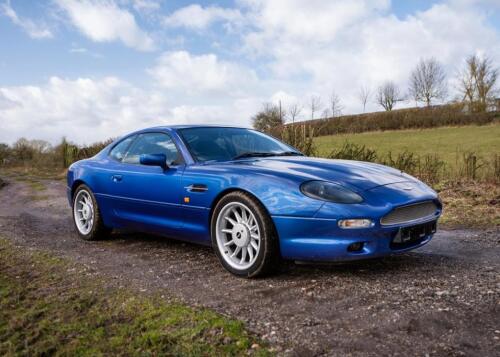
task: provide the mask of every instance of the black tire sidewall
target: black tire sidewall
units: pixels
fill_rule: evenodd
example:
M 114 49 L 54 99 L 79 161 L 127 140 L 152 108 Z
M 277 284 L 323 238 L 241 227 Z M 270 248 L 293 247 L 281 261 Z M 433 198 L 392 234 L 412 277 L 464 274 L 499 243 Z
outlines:
M 250 278 L 259 276 L 264 274 L 271 262 L 269 260 L 277 258 L 274 255 L 275 236 L 274 229 L 269 215 L 263 206 L 254 198 L 245 192 L 239 191 L 233 191 L 225 196 L 217 203 L 212 216 L 210 229 L 213 249 L 218 257 L 220 262 L 225 269 L 237 276 Z M 217 242 L 216 231 L 216 224 L 218 217 L 225 206 L 233 202 L 242 203 L 250 209 L 256 218 L 261 234 L 261 246 L 258 253 L 257 258 L 252 266 L 244 270 L 236 269 L 227 263 L 222 255 Z

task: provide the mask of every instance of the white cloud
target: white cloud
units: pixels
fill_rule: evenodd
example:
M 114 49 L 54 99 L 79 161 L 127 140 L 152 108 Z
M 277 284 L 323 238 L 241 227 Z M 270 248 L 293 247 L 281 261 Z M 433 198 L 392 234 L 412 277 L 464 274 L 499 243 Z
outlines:
M 9 0 L 6 3 L 0 4 L 0 12 L 7 17 L 16 25 L 22 28 L 31 38 L 38 39 L 52 38 L 53 34 L 46 25 L 36 23 L 29 19 L 25 18 L 20 18 L 12 7 Z
M 230 62 L 219 60 L 215 54 L 207 54 L 195 56 L 185 51 L 178 51 L 174 52 L 167 52 L 161 55 L 154 67 L 149 69 L 148 72 L 160 86 L 178 91 L 181 90 L 189 94 L 207 92 L 225 92 L 228 96 L 237 95 L 257 82 L 257 77 L 254 72 L 240 65 Z
M 311 0 L 306 1 L 302 0 L 241 0 L 242 4 L 250 9 L 248 13 L 254 25 L 261 30 L 257 33 L 262 36 L 262 40 L 278 35 L 299 41 L 327 42 L 333 40 L 338 32 L 348 26 L 363 20 L 378 11 L 387 9 L 390 4 L 390 0 L 341 0 L 333 1 Z
M 0 111 L 5 110 L 18 108 L 22 106 L 22 104 L 18 102 L 16 102 L 8 98 L 0 91 Z
M 124 43 L 125 45 L 139 50 L 146 51 L 154 49 L 154 43 L 150 35 L 139 28 L 132 13 L 125 9 L 118 7 L 112 0 L 86 0 L 82 1 L 72 0 L 55 0 L 58 6 L 65 11 L 74 26 L 83 34 L 95 42 L 109 42 L 118 40 Z
M 368 85 L 374 88 L 386 80 L 394 80 L 405 90 L 410 72 L 420 57 L 434 56 L 444 64 L 449 76 L 453 76 L 464 57 L 478 51 L 486 52 L 496 58 L 500 57 L 500 39 L 498 31 L 488 23 L 488 6 L 476 6 L 480 1 L 468 0 L 452 0 L 438 4 L 403 18 L 399 18 L 390 13 L 390 2 L 385 0 L 374 1 L 362 0 L 323 1 L 319 0 L 240 0 L 246 9 L 245 13 L 253 27 L 243 35 L 245 51 L 257 60 L 265 59 L 274 77 L 289 83 L 300 82 L 309 87 L 308 92 L 319 92 L 325 99 L 333 89 L 340 95 L 347 112 L 360 111 L 362 107 L 356 95 L 360 85 Z M 377 110 L 376 106 L 371 103 L 369 110 Z M 285 85 L 282 90 L 289 91 Z
M 449 0 L 449 4 L 467 7 L 473 5 L 482 6 L 486 6 L 500 8 L 500 2 L 497 0 Z
M 205 29 L 214 23 L 220 21 L 231 23 L 241 22 L 243 18 L 239 10 L 235 9 L 223 8 L 215 6 L 203 7 L 197 4 L 193 4 L 177 10 L 173 13 L 165 18 L 163 22 L 166 26 L 173 27 L 182 27 L 199 30 Z
M 187 104 L 170 100 L 169 94 L 163 91 L 147 90 L 136 87 L 116 77 L 105 77 L 100 79 L 80 78 L 74 80 L 52 77 L 44 86 L 22 86 L 0 87 L 0 117 L 2 121 L 2 129 L 0 133 L 0 142 L 12 143 L 21 136 L 47 140 L 54 144 L 64 136 L 73 141 L 87 144 L 121 135 L 133 130 L 151 126 L 184 123 L 220 123 L 248 125 L 248 120 L 255 106 L 261 99 L 236 99 L 226 104 L 212 103 Z
M 280 90 L 271 95 L 271 102 L 276 105 L 277 105 L 281 104 L 284 111 L 287 107 L 296 104 L 299 102 L 298 98 L 294 95 L 286 92 L 282 90 Z
M 152 95 L 134 87 L 114 77 L 108 77 L 98 80 L 83 78 L 68 80 L 57 77 L 52 77 L 45 86 L 30 86 L 4 87 L 0 88 L 0 97 L 5 97 L 9 102 L 17 104 L 0 108 L 0 116 L 3 120 L 0 141 L 11 142 L 20 136 L 41 138 L 55 143 L 64 135 L 70 139 L 83 143 L 89 143 L 119 134 L 124 131 L 141 127 L 154 122 L 166 107 L 166 101 L 162 96 Z
M 133 6 L 136 11 L 141 12 L 145 12 L 147 13 L 160 9 L 160 5 L 158 1 L 150 0 L 133 0 Z

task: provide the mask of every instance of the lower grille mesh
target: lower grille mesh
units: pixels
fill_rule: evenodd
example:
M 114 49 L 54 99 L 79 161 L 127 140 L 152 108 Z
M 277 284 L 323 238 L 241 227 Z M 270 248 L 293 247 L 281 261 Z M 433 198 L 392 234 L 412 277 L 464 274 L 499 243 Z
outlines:
M 381 225 L 389 225 L 400 224 L 426 218 L 430 218 L 435 215 L 438 208 L 435 203 L 430 201 L 420 203 L 396 208 L 388 214 L 381 219 Z

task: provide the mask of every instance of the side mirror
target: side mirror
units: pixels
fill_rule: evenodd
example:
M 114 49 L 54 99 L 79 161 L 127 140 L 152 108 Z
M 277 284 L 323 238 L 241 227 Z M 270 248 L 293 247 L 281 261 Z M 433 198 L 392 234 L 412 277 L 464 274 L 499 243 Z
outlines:
M 166 170 L 168 169 L 168 166 L 166 162 L 167 159 L 165 154 L 144 154 L 140 155 L 140 163 L 141 165 L 154 166 L 158 166 Z

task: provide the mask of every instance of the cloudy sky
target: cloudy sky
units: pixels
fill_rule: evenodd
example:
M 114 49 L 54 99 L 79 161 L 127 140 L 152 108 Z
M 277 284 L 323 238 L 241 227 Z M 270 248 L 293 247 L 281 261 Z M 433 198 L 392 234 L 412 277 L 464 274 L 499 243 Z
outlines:
M 11 143 L 20 136 L 43 139 L 56 143 L 64 136 L 81 144 L 117 136 L 131 130 L 149 126 L 178 123 L 226 123 L 249 126 L 251 116 L 266 102 L 282 102 L 285 107 L 295 102 L 304 107 L 303 118 L 307 118 L 307 102 L 312 95 L 321 95 L 325 107 L 333 90 L 341 97 L 344 114 L 363 111 L 357 94 L 361 85 L 374 89 L 386 80 L 393 80 L 405 89 L 409 73 L 420 58 L 434 56 L 444 65 L 450 79 L 450 96 L 454 95 L 453 78 L 466 56 L 473 53 L 486 54 L 498 63 L 500 59 L 500 0 L 220 0 L 195 2 L 186 0 L 56 0 L 49 1 L 0 0 L 0 142 Z M 366 110 L 379 110 L 371 99 Z

